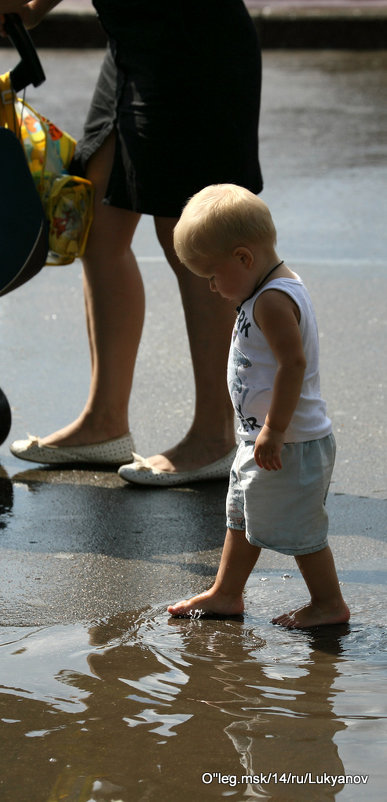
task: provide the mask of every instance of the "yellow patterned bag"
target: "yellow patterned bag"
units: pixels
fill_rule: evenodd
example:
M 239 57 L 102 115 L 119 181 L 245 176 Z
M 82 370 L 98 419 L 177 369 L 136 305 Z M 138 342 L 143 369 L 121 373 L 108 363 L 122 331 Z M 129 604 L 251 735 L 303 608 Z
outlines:
M 68 170 L 75 151 L 76 141 L 68 134 L 59 129 L 20 98 L 16 97 L 10 82 L 10 73 L 0 76 L 0 125 L 13 131 L 22 143 L 28 164 L 38 190 L 49 225 L 49 252 L 46 264 L 70 264 L 75 258 L 83 255 L 92 219 L 93 199 L 93 188 L 90 181 L 69 174 Z

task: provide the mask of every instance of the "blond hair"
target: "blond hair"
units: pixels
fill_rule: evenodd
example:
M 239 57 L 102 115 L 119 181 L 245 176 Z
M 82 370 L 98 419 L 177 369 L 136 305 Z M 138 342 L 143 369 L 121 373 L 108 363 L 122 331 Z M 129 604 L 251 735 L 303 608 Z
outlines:
M 183 264 L 190 265 L 209 255 L 221 255 L 232 252 L 236 247 L 268 242 L 274 246 L 276 242 L 276 230 L 269 209 L 264 202 L 247 189 L 231 184 L 219 184 L 206 187 L 191 198 L 186 205 L 174 230 L 174 246 L 178 257 Z

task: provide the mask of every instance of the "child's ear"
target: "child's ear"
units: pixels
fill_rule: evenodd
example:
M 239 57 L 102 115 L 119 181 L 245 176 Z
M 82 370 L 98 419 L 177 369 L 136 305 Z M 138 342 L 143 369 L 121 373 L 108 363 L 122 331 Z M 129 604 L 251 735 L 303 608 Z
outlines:
M 251 268 L 254 262 L 254 256 L 251 250 L 244 246 L 237 246 L 233 252 L 233 256 L 239 260 L 241 264 L 249 269 Z

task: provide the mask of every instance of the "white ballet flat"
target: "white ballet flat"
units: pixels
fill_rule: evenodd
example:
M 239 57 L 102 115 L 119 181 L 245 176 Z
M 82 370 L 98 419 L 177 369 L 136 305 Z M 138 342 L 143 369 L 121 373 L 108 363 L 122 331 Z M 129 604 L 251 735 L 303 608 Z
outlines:
M 133 453 L 133 461 L 129 464 L 125 464 L 120 467 L 118 471 L 121 478 L 128 482 L 144 485 L 164 487 L 188 484 L 194 482 L 227 479 L 236 453 L 236 446 L 232 451 L 228 454 L 220 459 L 203 467 L 193 470 L 180 472 L 168 472 L 159 470 L 150 465 L 149 461 L 138 454 Z
M 17 440 L 11 444 L 10 450 L 13 455 L 23 460 L 46 464 L 71 464 L 78 463 L 94 465 L 120 465 L 125 460 L 130 463 L 133 458 L 134 443 L 131 434 L 129 433 L 121 437 L 95 444 L 65 447 L 52 445 L 42 445 L 39 437 L 31 436 L 26 440 Z

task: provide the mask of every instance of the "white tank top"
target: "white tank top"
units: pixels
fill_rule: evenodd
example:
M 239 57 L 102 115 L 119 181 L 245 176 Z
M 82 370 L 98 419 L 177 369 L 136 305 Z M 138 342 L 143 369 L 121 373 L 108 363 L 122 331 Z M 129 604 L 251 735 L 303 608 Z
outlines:
M 255 440 L 264 422 L 270 406 L 275 376 L 278 364 L 262 332 L 254 320 L 253 311 L 256 299 L 265 291 L 275 289 L 284 292 L 291 297 L 298 307 L 300 314 L 300 330 L 306 361 L 306 367 L 299 401 L 285 434 L 285 442 L 303 442 L 322 438 L 331 433 L 332 429 L 330 420 L 326 414 L 326 406 L 320 393 L 318 329 L 314 311 L 309 294 L 298 275 L 297 279 L 281 278 L 271 280 L 251 297 L 241 304 L 233 333 L 228 362 L 228 386 L 232 402 L 239 421 L 238 434 L 245 440 Z

